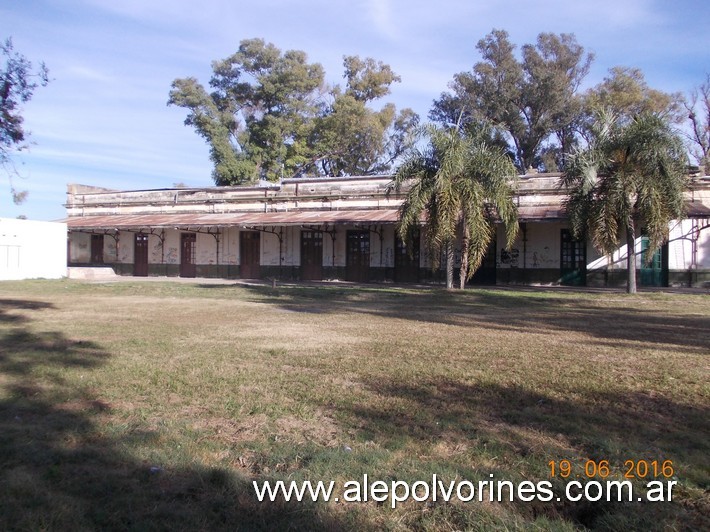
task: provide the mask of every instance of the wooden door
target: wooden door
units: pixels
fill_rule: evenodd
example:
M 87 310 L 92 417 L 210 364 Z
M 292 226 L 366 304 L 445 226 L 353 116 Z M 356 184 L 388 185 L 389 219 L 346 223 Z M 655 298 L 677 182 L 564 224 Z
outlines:
M 181 247 L 180 270 L 180 277 L 196 277 L 196 234 L 192 233 L 181 233 Z
M 100 234 L 91 234 L 91 264 L 104 264 L 104 235 Z
M 301 280 L 322 280 L 323 251 L 323 234 L 321 231 L 309 230 L 301 230 Z
M 394 280 L 397 282 L 419 282 L 420 256 L 420 241 L 419 230 L 412 237 L 412 244 L 411 249 L 406 244 L 397 234 L 395 237 L 394 266 Z
M 255 231 L 240 231 L 240 277 L 246 279 L 256 279 L 260 278 L 260 233 Z
M 134 276 L 148 276 L 148 234 L 136 233 L 134 240 Z
M 357 282 L 369 282 L 370 255 L 370 236 L 369 231 L 361 231 L 347 231 L 346 242 L 346 280 Z

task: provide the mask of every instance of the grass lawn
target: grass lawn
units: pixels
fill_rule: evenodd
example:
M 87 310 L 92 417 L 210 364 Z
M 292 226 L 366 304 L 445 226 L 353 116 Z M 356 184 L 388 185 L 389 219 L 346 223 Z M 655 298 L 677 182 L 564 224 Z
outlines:
M 593 292 L 495 289 L 460 292 L 386 287 L 207 285 L 159 282 L 82 283 L 70 281 L 0 282 L 0 529 L 35 530 L 153 529 L 456 530 L 525 529 L 710 530 L 710 296 L 693 294 Z M 569 460 L 575 479 L 589 461 L 609 460 L 609 479 L 622 480 L 627 461 L 673 461 L 673 502 L 478 502 L 405 502 L 391 510 L 388 502 L 257 502 L 251 480 L 360 481 L 365 473 L 373 480 L 430 481 L 434 473 L 444 481 L 547 480 L 562 494 L 565 480 L 551 475 L 549 461 Z M 640 494 L 651 475 L 632 481 Z

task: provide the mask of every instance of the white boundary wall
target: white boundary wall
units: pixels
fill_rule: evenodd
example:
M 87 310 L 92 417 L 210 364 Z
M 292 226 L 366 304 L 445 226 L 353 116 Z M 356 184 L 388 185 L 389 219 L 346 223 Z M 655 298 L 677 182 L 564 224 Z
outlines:
M 67 276 L 67 227 L 66 223 L 0 218 L 0 280 L 15 280 L 40 278 L 55 279 Z

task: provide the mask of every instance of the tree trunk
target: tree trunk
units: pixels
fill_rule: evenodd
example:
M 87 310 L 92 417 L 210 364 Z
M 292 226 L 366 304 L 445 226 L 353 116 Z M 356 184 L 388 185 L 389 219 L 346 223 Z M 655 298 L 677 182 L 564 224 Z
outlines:
M 446 285 L 447 289 L 453 289 L 454 257 L 454 253 L 453 244 L 451 241 L 447 241 L 445 250 L 446 256 Z
M 464 223 L 463 228 L 462 249 L 461 256 L 460 279 L 460 289 L 465 289 L 465 285 L 467 280 L 468 275 L 469 257 L 469 247 L 470 235 L 468 226 Z
M 635 223 L 632 219 L 626 229 L 627 253 L 627 293 L 634 294 L 637 292 L 636 272 L 635 236 Z

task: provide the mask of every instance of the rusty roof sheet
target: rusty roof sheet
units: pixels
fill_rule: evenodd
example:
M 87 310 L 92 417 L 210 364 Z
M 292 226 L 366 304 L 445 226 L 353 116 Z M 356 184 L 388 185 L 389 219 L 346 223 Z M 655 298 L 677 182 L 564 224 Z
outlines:
M 695 202 L 686 202 L 687 216 L 695 218 L 710 218 L 710 206 L 697 201 Z
M 563 207 L 559 205 L 522 205 L 518 207 L 518 217 L 520 221 L 558 221 L 566 218 L 566 214 Z
M 390 224 L 398 222 L 398 211 L 394 209 L 364 209 L 362 210 L 326 210 L 237 213 L 208 213 L 118 214 L 78 216 L 70 217 L 64 220 L 70 230 L 101 229 L 184 228 L 190 227 L 267 226 L 286 226 L 340 224 Z M 567 218 L 564 207 L 560 205 L 521 205 L 518 209 L 520 221 L 561 221 Z M 710 207 L 699 202 L 686 202 L 688 217 L 710 217 Z
M 63 221 L 67 223 L 69 229 L 130 229 L 153 228 L 196 227 L 257 226 L 317 225 L 330 224 L 395 223 L 398 218 L 398 211 L 394 209 L 382 210 L 332 211 L 268 212 L 240 213 L 163 214 L 101 215 L 70 217 Z

